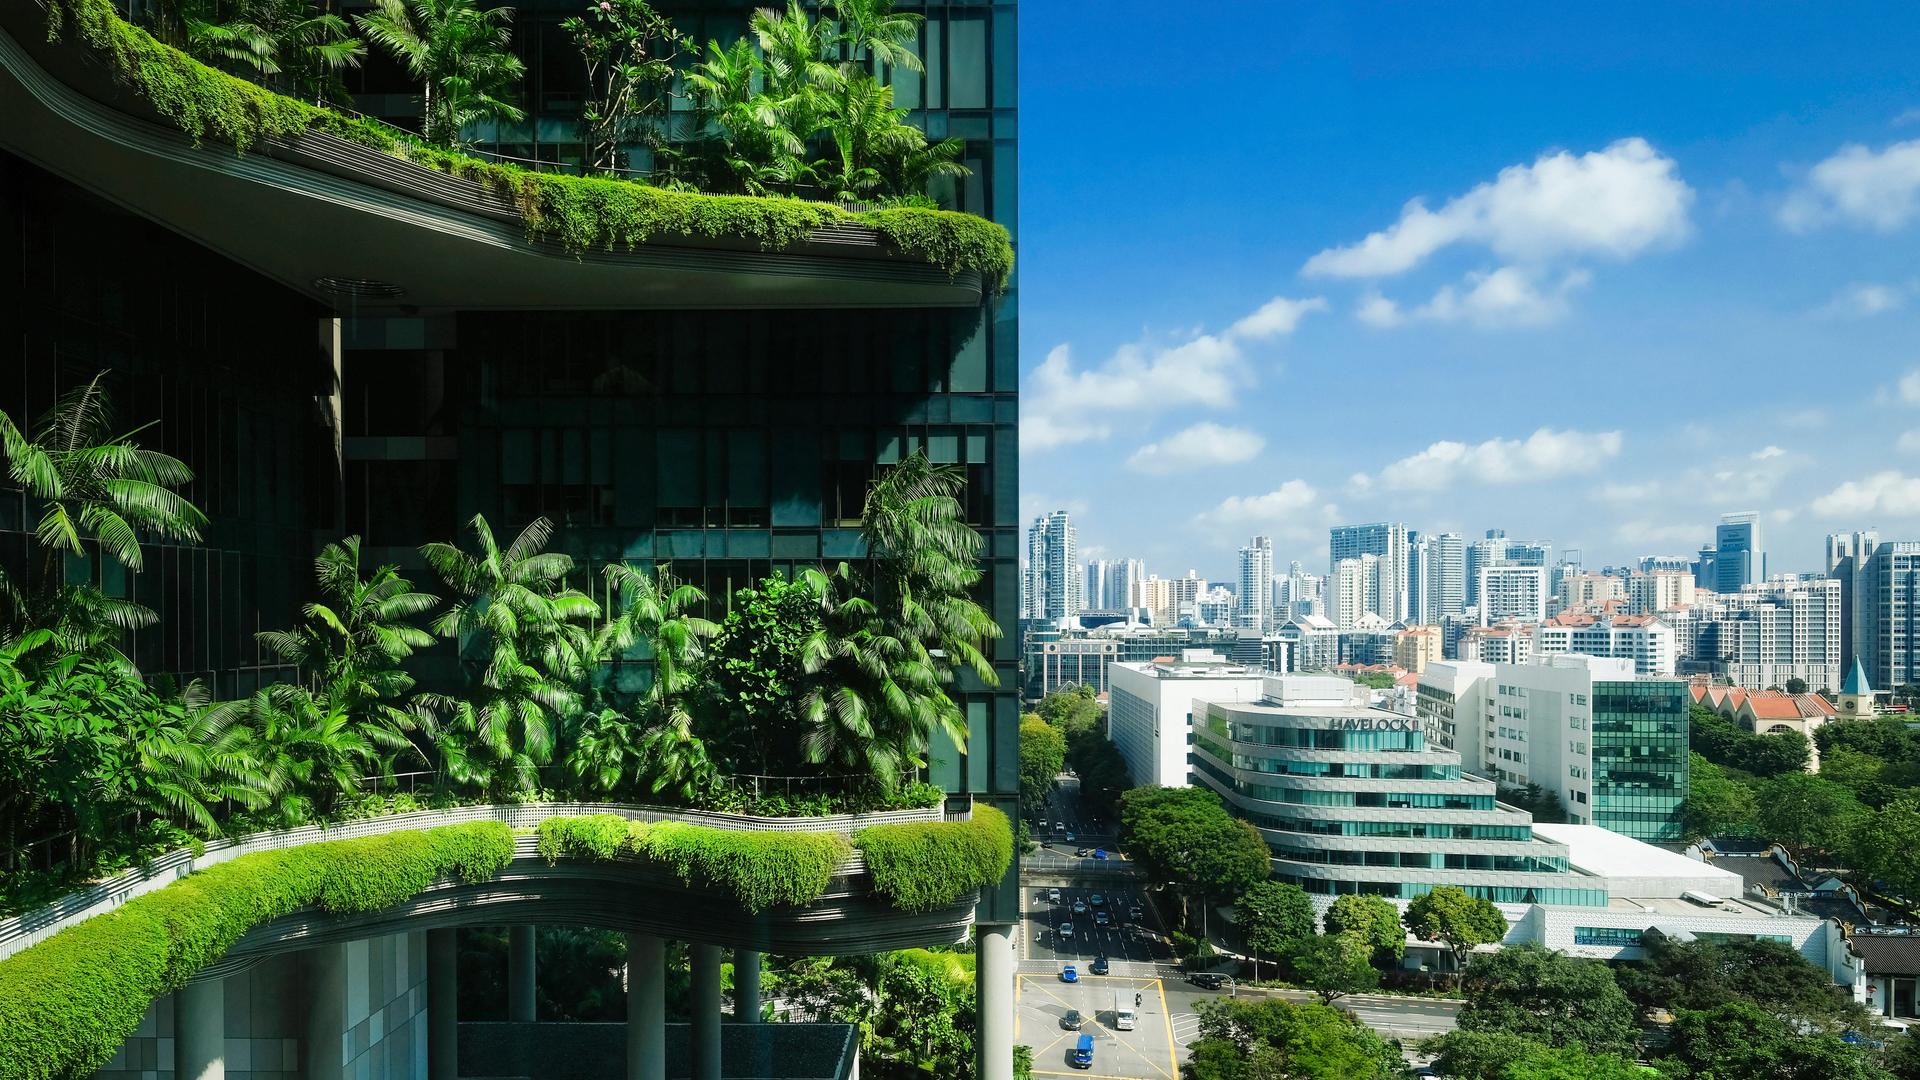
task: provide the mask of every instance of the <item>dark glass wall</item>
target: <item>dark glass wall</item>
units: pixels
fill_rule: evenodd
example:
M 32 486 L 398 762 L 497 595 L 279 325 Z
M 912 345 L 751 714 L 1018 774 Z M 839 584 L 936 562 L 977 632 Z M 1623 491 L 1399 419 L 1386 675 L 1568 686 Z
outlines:
M 1678 681 L 1640 680 L 1629 682 L 1594 682 L 1593 689 L 1592 743 L 1595 824 L 1630 837 L 1651 842 L 1678 842 L 1685 835 L 1680 810 L 1688 794 L 1689 696 L 1685 683 Z
M 131 636 L 123 647 L 147 675 L 205 679 L 218 695 L 235 695 L 287 674 L 254 642 L 255 631 L 290 625 L 304 596 L 314 526 L 331 522 L 333 488 L 325 463 L 332 459 L 315 399 L 327 386 L 318 333 L 320 310 L 290 291 L 9 155 L 0 156 L 0 335 L 0 409 L 24 426 L 69 390 L 104 370 L 122 431 L 142 428 L 136 441 L 185 460 L 197 477 L 182 493 L 212 520 L 203 545 L 146 542 L 144 571 L 132 576 L 100 558 L 69 558 L 63 572 L 155 609 L 160 622 Z M 42 568 L 30 545 L 35 512 L 0 473 L 0 566 L 17 579 L 31 580 Z

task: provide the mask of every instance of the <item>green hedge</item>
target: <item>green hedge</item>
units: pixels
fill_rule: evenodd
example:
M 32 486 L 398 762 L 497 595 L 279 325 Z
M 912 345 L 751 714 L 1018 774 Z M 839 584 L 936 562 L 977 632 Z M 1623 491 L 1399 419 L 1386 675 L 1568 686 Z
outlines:
M 551 863 L 561 856 L 606 860 L 625 855 L 669 867 L 685 883 L 701 882 L 727 890 L 748 910 L 756 913 L 777 906 L 803 906 L 817 901 L 825 892 L 835 868 L 851 854 L 851 846 L 838 834 L 814 832 L 769 832 L 732 830 L 679 822 L 637 822 L 609 814 L 545 819 L 538 828 L 537 850 Z
M 509 864 L 514 850 L 511 829 L 498 822 L 482 822 L 315 844 L 242 856 L 193 875 L 66 929 L 0 963 L 0 1080 L 41 1080 L 88 1075 L 106 1063 L 136 1029 L 150 1002 L 182 985 L 192 974 L 225 953 L 244 932 L 261 923 L 312 905 L 339 914 L 373 911 L 400 903 L 445 876 L 471 882 L 484 881 Z
M 489 185 L 515 199 L 530 238 L 555 240 L 571 251 L 626 249 L 659 237 L 738 237 L 772 249 L 804 239 L 813 229 L 838 222 L 860 223 L 878 231 L 897 249 L 949 272 L 977 271 L 991 289 L 1006 286 L 1014 259 L 1009 234 L 1002 226 L 968 214 L 916 208 L 894 208 L 854 212 L 834 205 L 790 198 L 711 195 L 667 190 L 625 180 L 537 173 L 431 147 L 398 130 L 288 98 L 197 61 L 120 18 L 110 0 L 51 0 L 48 10 L 50 40 L 69 33 L 104 59 L 114 74 L 196 143 L 216 140 L 245 151 L 266 140 L 316 129 L 437 170 Z
M 867 827 L 854 836 L 853 845 L 863 852 L 877 892 L 897 909 L 916 912 L 930 911 L 952 904 L 967 892 L 993 885 L 1004 877 L 1013 855 L 1012 829 L 1006 815 L 992 806 L 977 802 L 970 821 L 892 824 Z

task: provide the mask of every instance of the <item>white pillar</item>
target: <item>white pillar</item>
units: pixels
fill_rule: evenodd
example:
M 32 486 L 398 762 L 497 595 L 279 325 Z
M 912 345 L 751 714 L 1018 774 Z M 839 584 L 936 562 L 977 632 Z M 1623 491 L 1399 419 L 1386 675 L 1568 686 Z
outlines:
M 627 935 L 628 955 L 627 965 L 628 1017 L 627 1046 L 627 1080 L 665 1080 L 665 1028 L 664 995 L 665 941 L 657 936 L 631 933 Z
M 177 1080 L 224 1080 L 225 1002 L 224 979 L 212 978 L 187 983 L 176 992 L 174 1001 L 175 1073 Z
M 691 1046 L 692 1080 L 721 1080 L 721 949 L 717 945 L 693 944 L 689 946 L 691 957 Z
M 507 998 L 507 1019 L 511 1022 L 532 1022 L 536 1020 L 536 962 L 535 927 L 517 925 L 509 927 Z
M 734 960 L 735 1021 L 747 1023 L 760 1023 L 762 1016 L 761 982 L 762 966 L 762 953 L 746 949 L 734 949 Z
M 978 1013 L 976 1076 L 981 1080 L 1013 1080 L 1013 1049 L 1015 960 L 1012 925 L 976 925 L 976 997 Z
M 457 931 L 451 928 L 428 930 L 427 937 L 428 1080 L 458 1080 L 457 1046 L 458 1038 L 458 1002 Z

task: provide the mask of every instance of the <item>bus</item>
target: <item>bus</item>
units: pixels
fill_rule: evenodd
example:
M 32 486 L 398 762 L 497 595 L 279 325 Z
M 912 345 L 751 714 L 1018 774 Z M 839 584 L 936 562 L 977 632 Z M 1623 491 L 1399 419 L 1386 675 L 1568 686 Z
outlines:
M 1136 1021 L 1136 1011 L 1133 1001 L 1134 990 L 1115 991 L 1113 1007 L 1115 1030 L 1134 1030 Z

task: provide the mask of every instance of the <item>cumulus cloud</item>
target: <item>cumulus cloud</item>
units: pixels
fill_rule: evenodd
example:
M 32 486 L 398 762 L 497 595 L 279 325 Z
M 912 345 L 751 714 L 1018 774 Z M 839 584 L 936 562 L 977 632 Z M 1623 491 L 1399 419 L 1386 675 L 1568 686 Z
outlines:
M 1023 449 L 1039 450 L 1111 436 L 1116 414 L 1148 414 L 1184 406 L 1228 408 L 1254 380 L 1242 346 L 1290 334 L 1308 313 L 1327 310 L 1324 298 L 1292 299 L 1277 296 L 1218 335 L 1200 332 L 1172 345 L 1136 343 L 1119 348 L 1097 367 L 1079 367 L 1067 345 L 1057 345 L 1027 378 L 1023 388 L 1021 438 Z
M 1357 320 L 1365 324 L 1380 328 L 1389 328 L 1401 324 L 1405 317 L 1396 302 L 1383 296 L 1375 291 L 1368 291 L 1356 306 L 1354 313 Z
M 1417 317 L 1446 322 L 1464 321 L 1486 328 L 1539 325 L 1557 320 L 1567 312 L 1566 297 L 1570 292 L 1587 284 L 1591 277 L 1584 271 L 1571 271 L 1555 286 L 1542 289 L 1534 273 L 1509 265 L 1491 272 L 1468 274 L 1463 288 L 1443 286 L 1429 302 L 1414 312 Z
M 1781 224 L 1800 233 L 1837 222 L 1889 233 L 1904 226 L 1920 214 L 1920 139 L 1895 143 L 1877 151 L 1858 144 L 1848 144 L 1811 168 L 1801 183 L 1783 201 L 1777 213 Z
M 1208 527 L 1240 526 L 1257 528 L 1275 536 L 1293 539 L 1325 539 L 1325 529 L 1338 517 L 1338 508 L 1332 503 L 1322 501 L 1321 494 L 1304 480 L 1291 479 L 1268 493 L 1245 496 L 1229 496 L 1212 510 L 1200 515 L 1201 522 Z
M 1406 204 L 1398 221 L 1350 246 L 1324 249 L 1306 262 L 1303 273 L 1331 277 L 1377 277 L 1405 272 L 1442 249 L 1457 244 L 1480 244 L 1509 261 L 1539 261 L 1562 257 L 1600 255 L 1626 259 L 1651 248 L 1677 243 L 1691 231 L 1688 215 L 1695 193 L 1678 175 L 1676 163 L 1636 136 L 1578 156 L 1564 150 L 1542 155 L 1531 164 L 1508 166 L 1494 178 L 1432 210 L 1419 197 Z
M 1127 464 L 1134 471 L 1151 475 L 1165 475 L 1216 466 L 1240 463 L 1252 459 L 1265 446 L 1265 439 L 1253 431 L 1206 422 L 1201 422 L 1161 440 L 1144 445 L 1129 458 Z
M 1863 318 L 1899 309 L 1905 305 L 1909 297 L 1909 287 L 1873 283 L 1852 283 L 1841 289 L 1815 313 L 1832 318 Z
M 1558 431 L 1543 427 L 1524 439 L 1493 438 L 1477 444 L 1449 441 L 1435 442 L 1423 450 L 1384 467 L 1376 475 L 1356 474 L 1351 482 L 1358 491 L 1382 490 L 1396 492 L 1441 490 L 1462 482 L 1489 484 L 1512 484 L 1593 472 L 1620 453 L 1623 441 L 1619 431 L 1600 432 Z
M 1903 453 L 1920 454 L 1920 429 L 1914 429 L 1903 433 L 1896 442 L 1897 449 Z
M 1749 455 L 1754 461 L 1765 461 L 1784 456 L 1787 452 L 1778 446 L 1769 445 Z
M 1920 517 L 1920 476 L 1908 476 L 1895 470 L 1884 470 L 1857 481 L 1847 481 L 1827 494 L 1814 500 L 1812 507 L 1816 513 L 1832 517 L 1857 518 L 1865 515 L 1878 514 L 1895 518 Z

